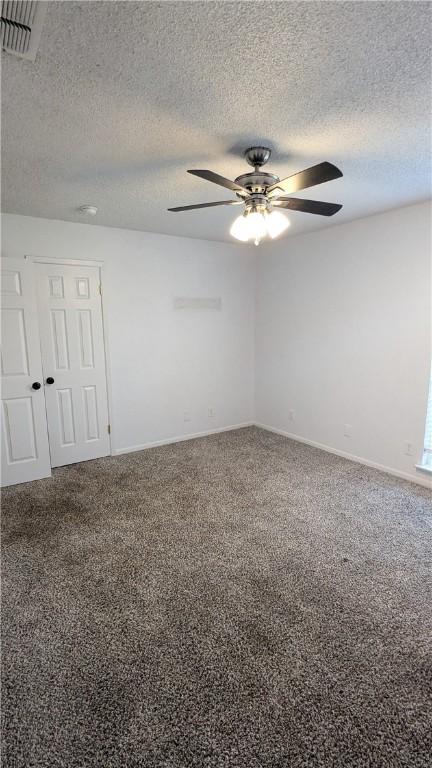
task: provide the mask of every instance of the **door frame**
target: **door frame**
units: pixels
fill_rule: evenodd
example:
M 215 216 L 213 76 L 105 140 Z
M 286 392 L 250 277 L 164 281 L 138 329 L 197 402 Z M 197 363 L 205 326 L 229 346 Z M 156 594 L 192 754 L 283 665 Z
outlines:
M 97 267 L 99 270 L 99 281 L 101 288 L 101 304 L 105 370 L 107 394 L 108 416 L 110 428 L 109 435 L 110 456 L 114 456 L 113 437 L 114 433 L 113 414 L 112 385 L 110 371 L 110 360 L 107 321 L 105 285 L 103 281 L 104 277 L 104 268 L 105 264 L 104 259 L 92 260 L 65 258 L 54 258 L 24 254 L 24 258 L 34 265 L 38 263 L 77 266 Z M 33 266 L 33 274 L 34 284 L 36 287 L 36 272 Z

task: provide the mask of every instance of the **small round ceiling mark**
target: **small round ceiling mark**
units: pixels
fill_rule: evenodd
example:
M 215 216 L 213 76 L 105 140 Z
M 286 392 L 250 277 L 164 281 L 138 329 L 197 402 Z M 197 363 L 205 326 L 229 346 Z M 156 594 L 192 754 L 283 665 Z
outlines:
M 98 210 L 97 206 L 90 204 L 84 204 L 86 205 L 81 205 L 78 209 L 78 210 L 81 214 L 94 217 L 97 214 Z

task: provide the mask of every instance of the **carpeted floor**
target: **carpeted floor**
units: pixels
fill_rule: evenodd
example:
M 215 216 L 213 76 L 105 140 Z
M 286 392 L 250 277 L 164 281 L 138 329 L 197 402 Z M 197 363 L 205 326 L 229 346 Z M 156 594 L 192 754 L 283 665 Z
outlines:
M 55 470 L 53 479 L 6 489 L 3 494 L 3 768 L 295 768 L 299 766 L 330 768 L 430 768 L 432 763 L 431 674 L 431 574 L 432 498 L 428 490 L 255 428 L 250 428 L 128 455 L 83 463 Z

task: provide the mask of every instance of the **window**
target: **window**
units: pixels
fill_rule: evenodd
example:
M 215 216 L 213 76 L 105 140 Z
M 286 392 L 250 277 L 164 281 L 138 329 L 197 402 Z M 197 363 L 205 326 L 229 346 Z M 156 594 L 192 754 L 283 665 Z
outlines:
M 427 411 L 425 435 L 424 451 L 422 465 L 432 470 L 432 373 L 429 388 L 429 393 Z

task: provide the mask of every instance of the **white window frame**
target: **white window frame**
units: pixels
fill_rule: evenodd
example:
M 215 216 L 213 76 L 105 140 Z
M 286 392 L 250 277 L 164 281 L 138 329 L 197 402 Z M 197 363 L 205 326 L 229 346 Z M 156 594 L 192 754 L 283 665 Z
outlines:
M 431 376 L 429 386 L 429 390 L 427 407 L 423 454 L 421 462 L 416 468 L 427 471 L 432 473 L 432 368 L 431 370 Z

